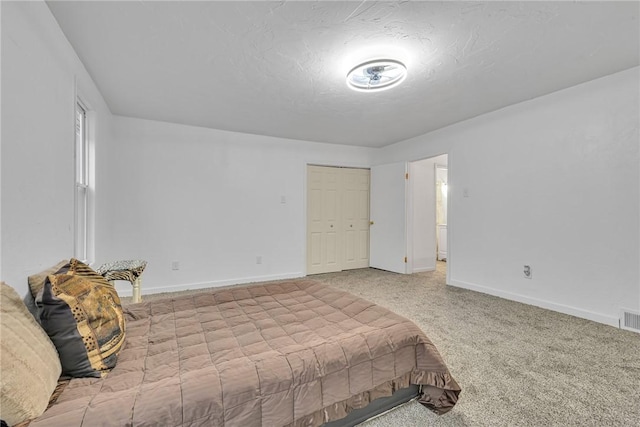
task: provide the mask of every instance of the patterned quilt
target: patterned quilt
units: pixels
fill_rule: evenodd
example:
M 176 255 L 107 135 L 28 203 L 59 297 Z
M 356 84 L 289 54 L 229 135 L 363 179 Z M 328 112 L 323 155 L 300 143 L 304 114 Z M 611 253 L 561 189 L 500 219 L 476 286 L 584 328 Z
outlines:
M 440 415 L 455 406 L 460 390 L 433 344 L 414 323 L 384 308 L 345 292 L 309 279 L 269 284 L 228 288 L 170 299 L 150 301 L 125 307 L 127 319 L 127 338 L 115 368 L 104 378 L 73 379 L 45 414 L 32 422 L 31 426 L 264 426 L 316 426 L 345 416 L 353 409 L 366 406 L 371 400 L 412 384 L 422 385 L 420 403 Z

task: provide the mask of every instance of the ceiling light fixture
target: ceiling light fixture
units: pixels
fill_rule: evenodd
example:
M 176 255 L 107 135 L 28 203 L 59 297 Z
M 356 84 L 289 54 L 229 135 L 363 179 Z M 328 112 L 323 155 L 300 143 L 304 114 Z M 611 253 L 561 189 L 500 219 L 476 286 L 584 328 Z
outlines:
M 398 85 L 406 78 L 407 72 L 405 65 L 398 61 L 394 60 L 375 60 L 360 64 L 352 69 L 347 75 L 347 83 L 350 88 L 355 90 L 368 92 L 384 90 Z

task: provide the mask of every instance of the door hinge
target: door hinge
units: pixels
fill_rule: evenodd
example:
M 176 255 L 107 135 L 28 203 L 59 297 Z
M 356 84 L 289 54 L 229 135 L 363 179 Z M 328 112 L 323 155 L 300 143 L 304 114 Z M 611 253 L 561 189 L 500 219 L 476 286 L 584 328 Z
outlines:
M 405 255 L 404 259 L 404 263 L 407 263 L 407 258 Z
M 405 173 L 405 179 L 409 180 L 407 179 L 409 179 L 409 174 L 407 173 Z

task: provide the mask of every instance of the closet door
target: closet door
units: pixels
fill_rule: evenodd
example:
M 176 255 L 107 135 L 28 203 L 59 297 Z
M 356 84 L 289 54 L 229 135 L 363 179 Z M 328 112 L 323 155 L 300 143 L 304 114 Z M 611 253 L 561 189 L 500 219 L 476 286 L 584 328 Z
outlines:
M 308 192 L 307 197 L 307 274 L 315 274 L 342 271 L 343 243 L 343 238 L 341 217 L 342 207 L 342 177 L 340 168 L 313 166 L 308 166 L 307 177 Z
M 343 184 L 343 221 L 344 251 L 343 270 L 369 267 L 369 202 L 370 180 L 370 171 L 365 169 L 350 169 L 346 168 L 342 170 Z
M 365 268 L 369 267 L 369 212 L 370 170 L 360 169 L 314 166 L 308 166 L 307 175 L 307 274 L 316 274 L 339 271 L 348 269 Z

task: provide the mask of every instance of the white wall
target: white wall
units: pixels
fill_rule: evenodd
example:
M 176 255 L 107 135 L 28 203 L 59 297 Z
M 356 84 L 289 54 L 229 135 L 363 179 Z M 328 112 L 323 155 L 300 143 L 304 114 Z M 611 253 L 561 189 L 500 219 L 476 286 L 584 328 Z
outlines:
M 369 166 L 373 149 L 297 141 L 114 116 L 114 140 L 107 153 L 109 166 L 108 186 L 105 190 L 107 223 L 103 224 L 110 236 L 107 244 L 102 247 L 99 262 L 118 259 L 139 258 L 149 261 L 143 277 L 143 293 L 166 291 L 281 278 L 304 276 L 306 266 L 306 204 L 305 197 L 306 163 L 346 166 Z M 123 295 L 131 292 L 127 283 L 118 283 L 118 289 Z M 171 261 L 179 261 L 181 270 L 171 270 Z M 256 256 L 262 256 L 262 264 L 256 264 Z
M 637 67 L 441 129 L 437 131 L 381 149 L 376 154 L 376 163 L 419 159 L 442 153 L 449 154 L 449 254 L 450 284 L 533 304 L 617 326 L 620 308 L 640 310 L 639 243 L 639 107 L 640 79 Z M 533 280 L 523 279 L 523 264 L 532 265 Z M 465 188 L 469 197 L 462 197 Z
M 409 163 L 409 216 L 408 221 L 409 229 L 413 231 L 408 238 L 411 268 L 412 272 L 417 272 L 435 270 L 437 253 L 436 218 L 436 198 L 435 165 L 447 165 L 447 156 L 443 155 Z
M 2 35 L 1 226 L 1 277 L 23 293 L 27 291 L 26 276 L 71 256 L 73 244 L 73 114 L 76 85 L 96 114 L 96 263 L 135 256 L 150 261 L 144 277 L 145 292 L 304 275 L 305 163 L 357 166 L 420 159 L 444 153 L 449 154 L 449 253 L 450 283 L 550 308 L 615 325 L 620 307 L 640 310 L 639 261 L 639 68 L 628 70 L 472 119 L 380 150 L 309 143 L 114 117 L 116 136 L 111 135 L 111 114 L 44 2 L 1 2 Z M 532 264 L 533 280 L 522 279 L 522 264 Z M 181 261 L 181 270 L 170 270 L 172 260 Z M 254 264 L 257 255 L 263 256 L 263 264 Z
M 74 193 L 74 116 L 76 86 L 95 112 L 95 134 L 96 154 L 100 157 L 103 145 L 110 139 L 110 111 L 44 2 L 1 2 L 1 84 L 2 88 L 1 173 L 1 190 L 2 278 L 22 294 L 27 292 L 26 277 L 73 255 Z M 101 170 L 97 170 L 95 180 L 99 193 L 102 182 Z M 101 209 L 101 198 L 96 198 L 96 209 Z M 101 236 L 97 236 L 99 246 Z

